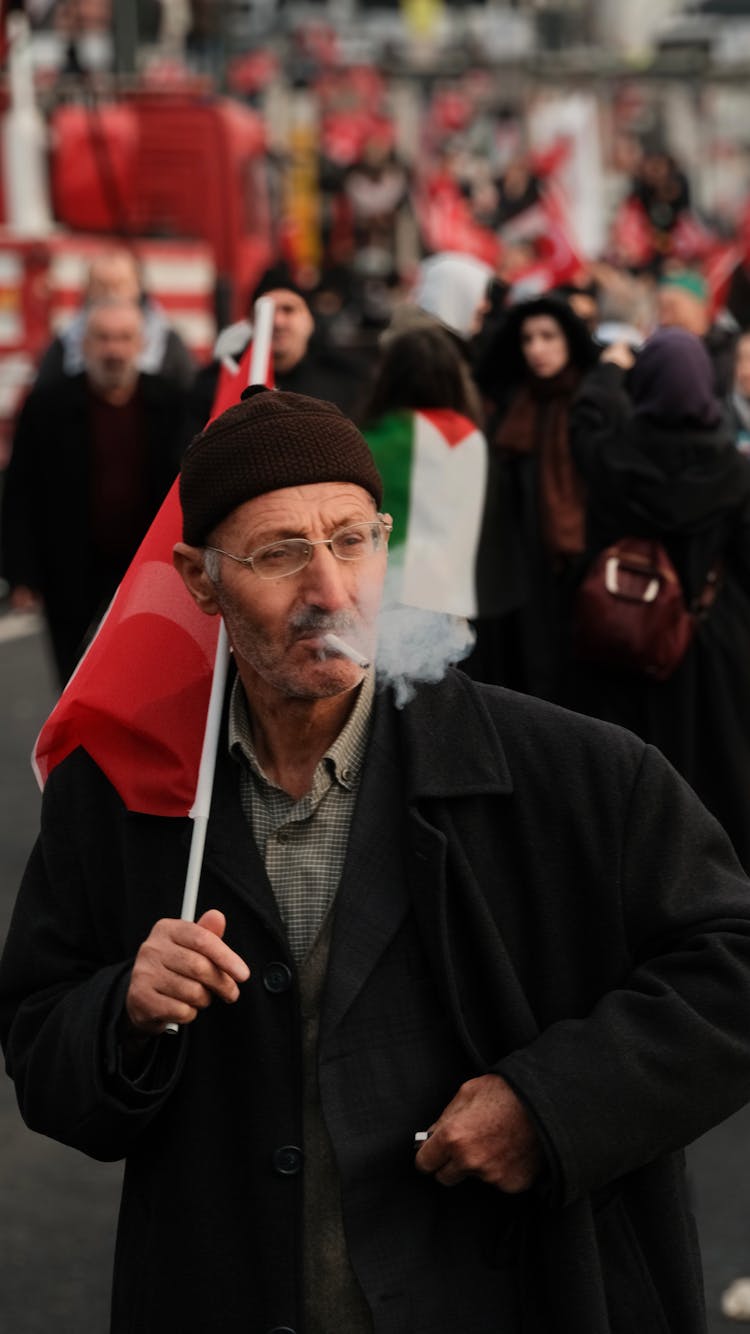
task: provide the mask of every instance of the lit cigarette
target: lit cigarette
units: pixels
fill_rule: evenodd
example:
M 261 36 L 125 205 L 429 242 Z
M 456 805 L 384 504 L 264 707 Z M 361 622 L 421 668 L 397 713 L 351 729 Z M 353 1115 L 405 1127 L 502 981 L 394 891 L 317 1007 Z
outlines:
M 367 669 L 370 665 L 369 660 L 355 648 L 350 645 L 333 633 L 328 633 L 323 636 L 323 643 L 325 647 L 330 649 L 342 656 L 350 660 L 363 669 Z

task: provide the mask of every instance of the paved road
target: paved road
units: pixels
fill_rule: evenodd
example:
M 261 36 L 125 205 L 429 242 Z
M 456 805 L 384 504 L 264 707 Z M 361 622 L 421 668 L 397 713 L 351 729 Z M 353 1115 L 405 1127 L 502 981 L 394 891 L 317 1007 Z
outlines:
M 8 1334 L 104 1334 L 108 1327 L 108 1296 L 121 1168 L 117 1165 L 94 1163 L 82 1155 L 27 1131 L 17 1112 L 12 1084 L 3 1077 L 0 1081 L 0 1250 L 3 1265 L 0 1286 L 0 1329 Z M 39 796 L 28 761 L 34 738 L 53 700 L 53 683 L 38 633 L 10 639 L 7 635 L 27 627 L 8 617 L 0 618 L 0 939 L 4 939 L 15 893 L 38 823 Z
M 119 1165 L 96 1163 L 27 1131 L 19 1119 L 10 1082 L 0 1078 L 0 1330 L 9 1334 L 106 1334 L 108 1293 L 120 1175 Z M 14 895 L 37 825 L 39 799 L 27 760 L 36 733 L 53 700 L 52 682 L 37 633 L 13 635 L 30 627 L 0 616 L 0 939 L 4 938 Z M 750 1273 L 750 1109 L 745 1110 L 700 1140 L 690 1151 L 691 1176 L 703 1248 L 711 1334 L 724 1334 L 743 1327 L 722 1319 L 717 1306 L 721 1289 L 739 1273 Z

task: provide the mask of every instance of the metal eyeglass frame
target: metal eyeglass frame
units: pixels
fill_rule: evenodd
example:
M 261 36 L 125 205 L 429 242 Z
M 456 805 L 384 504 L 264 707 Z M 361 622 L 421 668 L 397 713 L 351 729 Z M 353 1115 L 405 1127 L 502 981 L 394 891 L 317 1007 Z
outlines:
M 329 538 L 312 541 L 305 538 L 285 538 L 273 543 L 266 544 L 252 552 L 246 557 L 240 557 L 221 548 L 206 545 L 204 549 L 224 556 L 237 563 L 253 570 L 257 577 L 266 580 L 290 577 L 305 568 L 312 558 L 314 547 L 326 545 L 337 560 L 355 563 L 367 559 L 377 552 L 373 551 L 361 555 L 345 556 L 336 551 L 333 544 L 346 533 L 366 527 L 371 528 L 376 526 L 385 531 L 386 541 L 392 530 L 392 525 L 382 515 L 373 520 L 364 520 L 360 523 L 347 525 L 333 533 Z M 281 574 L 263 574 L 256 568 L 255 563 L 259 555 L 279 547 L 286 547 L 291 545 L 299 546 L 301 552 L 306 553 L 298 566 Z

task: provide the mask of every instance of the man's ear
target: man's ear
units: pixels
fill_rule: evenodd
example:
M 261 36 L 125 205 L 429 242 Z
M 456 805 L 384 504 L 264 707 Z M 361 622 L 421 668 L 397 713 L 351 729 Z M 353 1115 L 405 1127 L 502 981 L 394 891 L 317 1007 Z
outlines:
M 220 610 L 215 595 L 215 587 L 205 571 L 203 561 L 203 550 L 179 541 L 173 548 L 173 564 L 200 610 L 209 615 L 218 615 Z

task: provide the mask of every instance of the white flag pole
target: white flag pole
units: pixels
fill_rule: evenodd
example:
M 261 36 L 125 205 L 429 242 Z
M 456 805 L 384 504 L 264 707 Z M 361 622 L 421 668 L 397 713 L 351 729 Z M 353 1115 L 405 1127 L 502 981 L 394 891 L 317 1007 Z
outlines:
M 193 921 L 195 917 L 198 891 L 208 821 L 212 796 L 218 741 L 229 660 L 229 646 L 225 627 L 222 619 L 219 629 L 209 702 L 194 803 L 189 813 L 193 823 L 190 851 L 181 912 L 182 920 Z
M 270 355 L 275 305 L 274 299 L 269 296 L 262 296 L 254 303 L 253 320 L 253 340 L 248 378 L 248 384 L 266 384 L 268 379 Z
M 225 626 L 222 620 L 219 630 L 213 676 L 195 797 L 190 815 L 194 823 L 181 914 L 182 920 L 195 920 L 198 889 L 213 788 L 218 741 L 229 660 L 229 649 Z M 253 342 L 247 383 L 265 383 L 267 378 L 275 303 L 272 298 L 262 297 L 255 303 L 254 315 Z
M 181 920 L 194 921 L 212 795 L 219 735 L 229 660 L 229 646 L 223 619 L 219 627 L 211 688 L 194 802 L 189 814 L 193 821 L 190 850 L 181 910 Z M 167 1034 L 176 1035 L 180 1029 L 176 1023 L 170 1022 L 164 1030 Z
M 229 661 L 229 645 L 223 619 L 219 628 L 211 688 L 194 802 L 189 814 L 193 821 L 193 828 L 180 919 L 194 922 L 213 789 L 217 753 Z M 248 379 L 249 384 L 267 382 L 275 302 L 272 298 L 262 297 L 255 303 L 253 341 Z M 170 1034 L 178 1034 L 179 1026 L 170 1022 L 164 1031 Z

